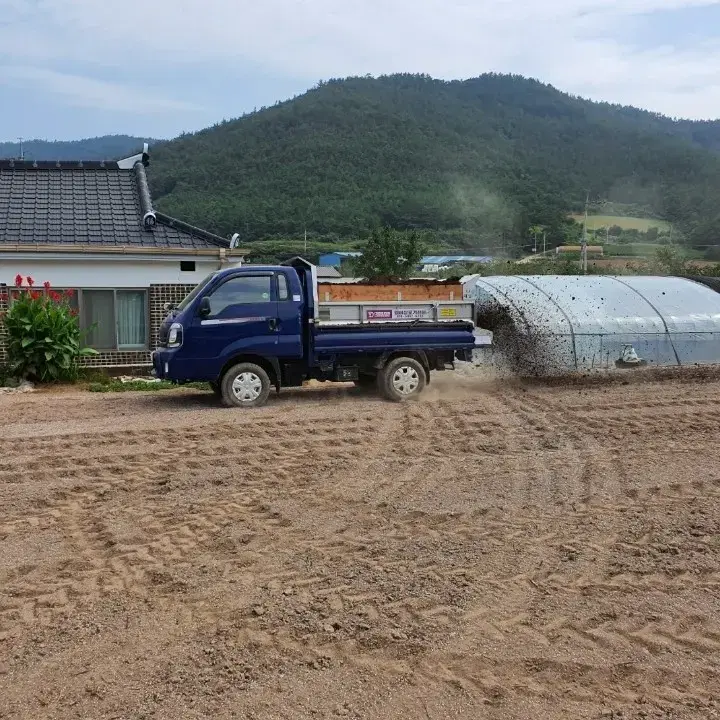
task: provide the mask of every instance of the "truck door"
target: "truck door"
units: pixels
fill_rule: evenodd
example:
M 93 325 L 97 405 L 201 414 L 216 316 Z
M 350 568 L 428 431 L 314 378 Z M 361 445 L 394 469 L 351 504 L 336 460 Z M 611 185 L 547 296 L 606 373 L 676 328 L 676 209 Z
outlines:
M 278 348 L 277 357 L 282 358 L 303 358 L 302 295 L 292 295 L 290 279 L 284 272 L 279 272 L 277 276 L 278 322 Z
M 184 340 L 184 345 L 192 343 L 194 356 L 201 362 L 206 362 L 212 366 L 211 360 L 216 360 L 221 366 L 231 354 L 245 352 L 271 357 L 277 354 L 278 325 L 277 302 L 275 292 L 274 274 L 270 272 L 248 272 L 228 277 L 212 288 L 206 296 L 209 300 L 210 310 L 204 317 L 196 313 Z M 212 370 L 219 372 L 219 367 Z

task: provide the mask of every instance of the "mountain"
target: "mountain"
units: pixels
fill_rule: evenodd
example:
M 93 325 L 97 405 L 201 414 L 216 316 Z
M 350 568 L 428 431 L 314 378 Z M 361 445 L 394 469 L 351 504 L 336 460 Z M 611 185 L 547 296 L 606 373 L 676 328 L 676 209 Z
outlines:
M 24 140 L 23 145 L 24 158 L 28 160 L 70 161 L 83 160 L 89 161 L 96 160 L 115 160 L 132 155 L 142 150 L 143 142 L 156 143 L 160 141 L 121 135 L 111 135 L 74 141 Z M 20 146 L 19 142 L 0 142 L 0 159 L 19 158 Z
M 720 121 L 675 120 L 643 110 L 593 102 L 565 94 L 547 84 L 517 76 L 488 74 L 466 81 L 440 81 L 421 74 L 347 78 L 324 82 L 299 97 L 167 142 L 151 143 L 150 181 L 157 208 L 225 236 L 239 231 L 242 243 L 301 237 L 306 229 L 311 242 L 328 241 L 352 245 L 378 224 L 425 230 L 436 248 L 513 252 L 528 244 L 529 228 L 543 225 L 550 246 L 578 238 L 578 226 L 568 221 L 569 213 L 582 212 L 588 192 L 591 203 L 608 211 L 672 222 L 673 236 L 697 247 L 718 244 L 720 171 Z M 97 142 L 99 155 L 116 157 L 138 151 L 142 139 L 110 137 L 57 145 L 49 156 L 64 149 L 74 159 L 88 155 Z
M 720 153 L 720 124 L 672 120 L 650 112 L 588 101 L 562 93 L 549 85 L 520 77 L 489 74 L 471 80 L 446 82 L 415 74 L 331 80 L 292 100 L 163 144 L 152 155 L 150 178 L 157 203 L 163 210 L 224 235 L 239 231 L 243 243 L 275 236 L 300 236 L 306 227 L 312 237 L 344 239 L 360 236 L 378 223 L 432 231 L 435 244 L 477 250 L 515 247 L 526 244 L 530 225 L 546 226 L 550 241 L 558 243 L 576 235 L 578 227 L 568 227 L 567 213 L 582 210 L 588 190 L 591 200 L 611 201 L 635 209 L 635 213 L 669 220 L 694 243 L 707 242 L 718 222 L 717 190 L 720 186 Z

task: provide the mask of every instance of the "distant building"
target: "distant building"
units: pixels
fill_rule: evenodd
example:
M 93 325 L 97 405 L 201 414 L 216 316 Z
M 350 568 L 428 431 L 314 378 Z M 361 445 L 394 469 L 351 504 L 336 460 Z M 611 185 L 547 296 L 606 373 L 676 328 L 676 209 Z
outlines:
M 319 257 L 318 265 L 321 266 L 336 267 L 336 268 L 341 266 L 343 262 L 361 256 L 363 252 L 353 251 L 341 251 L 324 254 Z
M 494 259 L 489 256 L 457 255 L 446 255 L 444 256 L 426 256 L 421 259 L 420 266 L 422 272 L 429 273 L 433 273 L 450 268 L 455 265 L 480 264 L 485 264 L 490 262 Z
M 489 256 L 467 255 L 443 255 L 441 256 L 426 256 L 420 259 L 419 267 L 425 272 L 435 272 L 441 269 L 445 269 L 454 265 L 465 264 L 485 264 L 490 262 L 494 259 Z M 321 255 L 318 262 L 319 266 L 340 267 L 344 262 L 361 256 L 363 252 L 355 251 L 338 251 Z

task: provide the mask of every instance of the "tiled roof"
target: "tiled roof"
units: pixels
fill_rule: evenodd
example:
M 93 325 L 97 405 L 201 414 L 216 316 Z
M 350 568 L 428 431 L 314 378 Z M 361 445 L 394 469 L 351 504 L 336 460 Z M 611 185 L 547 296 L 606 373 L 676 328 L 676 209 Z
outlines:
M 339 278 L 343 275 L 335 268 L 331 266 L 325 266 L 317 265 L 316 268 L 316 274 L 318 278 Z
M 150 200 L 145 178 L 143 162 L 132 164 L 125 161 L 106 163 L 95 162 L 67 163 L 20 161 L 0 161 L 0 244 L 107 246 L 199 249 L 230 246 L 226 239 L 151 210 L 156 221 L 145 228 L 143 220 Z M 142 198 L 143 185 L 146 192 L 145 203 Z

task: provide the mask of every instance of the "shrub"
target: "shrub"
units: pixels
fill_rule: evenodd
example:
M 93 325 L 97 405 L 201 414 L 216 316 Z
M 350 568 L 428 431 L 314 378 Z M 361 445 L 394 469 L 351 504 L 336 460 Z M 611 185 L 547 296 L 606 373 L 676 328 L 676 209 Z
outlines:
M 20 275 L 16 275 L 12 302 L 4 320 L 8 336 L 7 341 L 8 368 L 13 375 L 20 378 L 44 382 L 63 380 L 76 380 L 78 371 L 78 359 L 83 355 L 97 354 L 94 350 L 82 346 L 81 333 L 75 311 L 70 306 L 71 291 L 61 294 L 53 291 L 49 283 L 44 283 L 42 290 L 34 289 L 34 282 L 30 276 L 26 280 Z
M 417 266 L 423 255 L 423 247 L 417 232 L 403 233 L 387 227 L 374 230 L 366 245 L 363 254 L 352 263 L 357 274 L 371 280 L 393 282 L 407 278 Z

